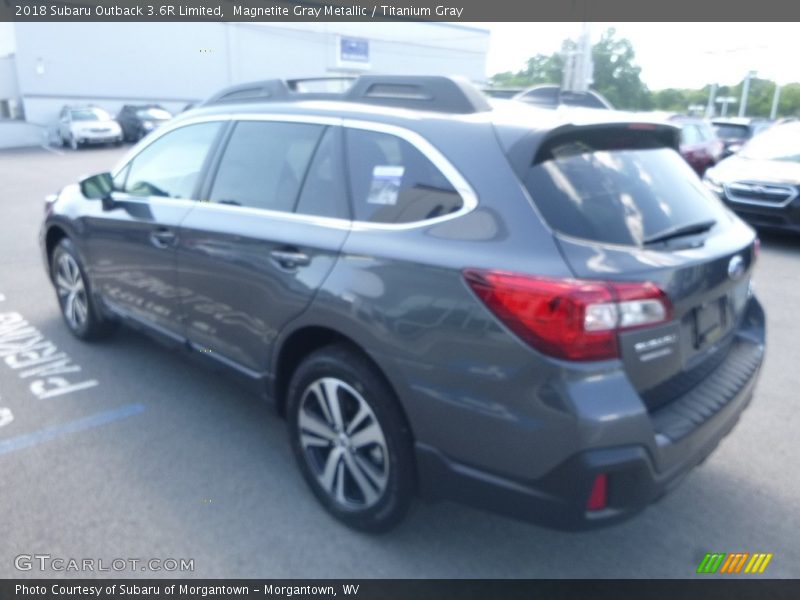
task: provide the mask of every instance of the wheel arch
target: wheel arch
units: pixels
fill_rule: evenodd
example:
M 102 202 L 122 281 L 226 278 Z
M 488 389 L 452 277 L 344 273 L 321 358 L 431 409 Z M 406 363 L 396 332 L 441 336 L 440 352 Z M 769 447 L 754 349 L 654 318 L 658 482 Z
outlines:
M 66 229 L 58 224 L 53 224 L 48 227 L 45 236 L 45 250 L 48 267 L 52 264 L 52 259 L 55 248 L 61 240 L 70 237 Z
M 327 346 L 335 344 L 344 345 L 357 354 L 370 364 L 394 394 L 409 431 L 413 434 L 408 417 L 395 385 L 391 381 L 384 368 L 379 365 L 365 348 L 351 337 L 329 326 L 317 325 L 304 325 L 290 332 L 280 344 L 273 363 L 273 370 L 272 393 L 278 413 L 285 417 L 288 386 L 294 373 L 303 360 L 312 353 Z

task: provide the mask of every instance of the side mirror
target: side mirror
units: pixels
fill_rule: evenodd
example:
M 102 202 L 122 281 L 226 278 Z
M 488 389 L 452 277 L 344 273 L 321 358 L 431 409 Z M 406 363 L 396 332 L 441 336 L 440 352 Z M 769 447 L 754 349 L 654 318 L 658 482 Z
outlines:
M 81 194 L 88 199 L 93 199 L 106 201 L 110 201 L 113 190 L 113 180 L 110 173 L 106 172 L 88 177 L 80 181 Z

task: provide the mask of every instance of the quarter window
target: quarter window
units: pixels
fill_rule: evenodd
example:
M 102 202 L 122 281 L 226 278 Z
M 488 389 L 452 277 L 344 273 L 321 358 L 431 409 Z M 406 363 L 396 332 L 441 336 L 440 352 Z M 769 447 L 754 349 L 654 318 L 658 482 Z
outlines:
M 257 121 L 243 121 L 236 124 L 223 155 L 211 190 L 210 201 L 223 204 L 289 212 L 293 211 L 309 164 L 323 132 L 324 126 L 310 124 Z
M 220 122 L 210 122 L 181 127 L 162 136 L 139 153 L 129 165 L 124 191 L 130 194 L 140 196 L 154 196 L 174 198 L 191 198 L 207 155 L 221 126 Z
M 427 220 L 449 214 L 458 210 L 463 206 L 463 200 L 449 181 L 429 159 L 407 141 L 393 135 L 350 128 L 346 133 L 348 167 L 355 220 L 382 223 L 407 223 Z

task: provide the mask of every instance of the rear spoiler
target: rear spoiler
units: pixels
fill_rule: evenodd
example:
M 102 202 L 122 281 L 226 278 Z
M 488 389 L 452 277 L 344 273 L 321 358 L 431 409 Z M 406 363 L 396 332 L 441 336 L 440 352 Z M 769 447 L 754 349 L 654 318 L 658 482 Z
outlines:
M 587 149 L 598 150 L 649 148 L 665 147 L 679 150 L 680 138 L 680 127 L 667 123 L 629 120 L 625 121 L 595 122 L 587 124 L 566 124 L 556 127 L 543 136 L 541 131 L 533 132 L 519 140 L 508 150 L 508 157 L 515 171 L 521 175 L 531 166 L 549 160 L 558 154 L 559 149 L 574 145 L 584 145 Z

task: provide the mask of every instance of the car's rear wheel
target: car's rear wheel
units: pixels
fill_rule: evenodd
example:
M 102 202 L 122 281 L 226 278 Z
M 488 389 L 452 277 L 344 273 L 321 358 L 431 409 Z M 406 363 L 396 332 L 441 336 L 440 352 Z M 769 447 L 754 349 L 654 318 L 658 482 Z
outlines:
M 342 345 L 333 345 L 311 354 L 296 371 L 290 383 L 287 407 L 292 448 L 302 473 L 315 495 L 332 515 L 353 528 L 373 532 L 386 531 L 398 523 L 407 511 L 414 494 L 414 465 L 411 435 L 394 394 L 380 374 L 364 357 Z
M 71 149 L 74 150 L 78 150 L 80 146 L 79 142 L 77 140 L 74 135 L 70 135 L 69 140 L 69 144 Z
M 56 289 L 63 318 L 71 332 L 78 338 L 87 340 L 100 338 L 109 334 L 115 328 L 115 323 L 104 318 L 98 309 L 92 295 L 90 283 L 81 264 L 80 258 L 70 239 L 64 238 L 58 244 L 53 252 L 51 264 L 51 277 Z

